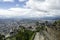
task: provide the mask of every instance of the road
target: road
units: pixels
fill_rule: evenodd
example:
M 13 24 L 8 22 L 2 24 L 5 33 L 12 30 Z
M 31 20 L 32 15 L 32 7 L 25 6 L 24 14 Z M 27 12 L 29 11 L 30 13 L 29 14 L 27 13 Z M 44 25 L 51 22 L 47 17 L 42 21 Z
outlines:
M 41 36 L 39 32 L 38 31 L 35 36 L 34 40 L 44 40 L 44 38 L 42 34 Z

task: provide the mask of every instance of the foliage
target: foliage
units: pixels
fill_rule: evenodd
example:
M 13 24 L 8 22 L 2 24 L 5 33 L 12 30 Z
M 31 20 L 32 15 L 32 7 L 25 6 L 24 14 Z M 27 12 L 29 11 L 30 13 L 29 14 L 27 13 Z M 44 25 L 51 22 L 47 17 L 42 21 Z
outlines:
M 36 31 L 38 32 L 44 30 L 45 27 L 43 26 L 39 26 L 41 27 L 36 27 Z
M 16 40 L 29 40 L 32 36 L 34 32 L 33 32 L 29 30 L 25 30 L 24 32 L 19 31 L 17 35 L 16 36 Z
M 11 37 L 9 38 L 10 40 L 30 40 L 34 34 L 35 32 L 30 30 L 27 30 L 23 28 L 21 30 L 18 31 L 18 33 L 14 37 Z M 23 30 L 22 30 L 23 29 Z M 23 31 L 24 30 L 24 31 Z
M 48 21 L 45 21 L 46 26 L 48 23 Z
M 0 34 L 0 40 L 4 40 L 5 36 Z
M 39 24 L 38 20 L 36 23 L 37 27 Z
M 60 20 L 56 21 L 53 23 L 53 25 L 58 26 L 60 26 Z

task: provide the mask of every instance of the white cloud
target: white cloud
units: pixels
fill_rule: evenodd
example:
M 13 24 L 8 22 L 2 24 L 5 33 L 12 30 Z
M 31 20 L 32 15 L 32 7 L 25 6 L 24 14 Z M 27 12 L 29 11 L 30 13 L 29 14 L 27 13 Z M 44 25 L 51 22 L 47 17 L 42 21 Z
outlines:
M 42 2 L 41 2 L 37 0 L 29 0 L 26 4 L 27 7 L 30 7 L 34 9 L 36 8 L 41 9 L 45 9 L 43 10 L 48 9 L 46 8 L 50 5 L 48 3 L 44 1 Z
M 57 9 L 58 8 L 59 10 L 60 6 L 60 0 L 46 0 L 42 2 L 40 1 L 42 0 L 29 0 L 26 4 L 27 7 L 35 8 L 42 9 Z
M 26 3 L 26 7 L 33 9 L 32 10 L 31 15 L 33 16 L 37 16 L 35 15 L 42 17 L 48 16 L 46 17 L 50 16 L 48 17 L 53 16 L 51 17 L 56 16 L 60 16 L 60 0 L 46 0 L 42 2 L 40 1 L 42 0 L 30 0 Z M 58 11 L 58 9 L 59 9 L 59 10 Z
M 19 2 L 24 2 L 26 0 L 19 0 Z
M 16 7 L 20 6 L 18 5 L 20 4 L 16 4 Z
M 26 14 L 30 11 L 30 9 L 18 8 L 11 8 L 7 10 L 1 9 L 0 10 L 0 14 L 1 16 L 5 16 L 9 18 L 10 17 L 22 16 Z
M 3 0 L 3 2 L 14 2 L 14 0 Z
M 60 9 L 59 8 L 60 8 L 60 0 L 46 0 L 41 2 L 41 0 L 30 0 L 26 3 L 26 6 L 25 6 L 26 8 L 11 8 L 7 10 L 4 10 L 4 9 L 0 9 L 0 15 L 3 15 L 3 16 L 14 17 L 14 16 L 24 16 L 24 17 L 51 17 L 52 16 L 53 17 L 53 16 L 60 16 Z M 20 0 L 20 1 L 25 1 L 25 0 Z M 16 6 L 19 6 L 18 4 Z M 28 9 L 29 7 L 30 9 Z M 59 10 L 58 9 L 59 9 Z M 3 12 L 4 11 L 4 12 Z
M 51 5 L 48 6 L 52 9 L 60 9 L 60 0 L 46 0 L 47 3 Z

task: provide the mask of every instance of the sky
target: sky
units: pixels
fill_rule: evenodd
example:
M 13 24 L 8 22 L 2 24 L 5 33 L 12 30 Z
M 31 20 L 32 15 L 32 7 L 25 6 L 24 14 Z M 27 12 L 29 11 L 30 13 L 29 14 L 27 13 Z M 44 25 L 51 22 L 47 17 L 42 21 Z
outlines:
M 8 18 L 15 17 L 24 17 L 28 18 L 35 17 L 41 17 L 39 18 L 44 17 L 53 17 L 60 16 L 60 0 L 0 0 L 0 17 L 4 17 Z

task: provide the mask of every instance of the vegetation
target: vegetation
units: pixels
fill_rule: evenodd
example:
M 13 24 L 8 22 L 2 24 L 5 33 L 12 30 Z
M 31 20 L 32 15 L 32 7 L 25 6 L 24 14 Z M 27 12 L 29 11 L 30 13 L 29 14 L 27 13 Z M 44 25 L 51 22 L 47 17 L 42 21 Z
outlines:
M 43 30 L 44 30 L 45 27 L 43 26 L 39 26 L 41 27 L 36 27 L 36 31 L 39 32 Z
M 7 38 L 7 39 L 12 40 L 32 40 L 34 38 L 35 32 L 30 30 L 27 30 L 23 27 L 21 27 L 21 28 L 15 36 Z
M 37 20 L 36 25 L 39 26 L 39 22 Z
M 21 31 L 20 30 L 16 36 L 16 40 L 30 40 L 30 39 L 34 33 L 35 32 L 33 32 L 29 30 L 24 30 L 24 32 Z
M 39 24 L 41 23 L 37 22 L 36 23 L 37 28 L 36 26 L 36 32 L 40 32 L 40 31 L 44 30 L 45 26 L 45 24 L 43 23 Z M 46 25 L 48 22 L 49 21 L 46 21 Z M 42 24 L 44 25 L 41 25 Z
M 60 20 L 56 21 L 54 23 L 57 27 L 57 25 L 60 26 Z
M 5 40 L 5 36 L 0 34 L 0 40 Z

